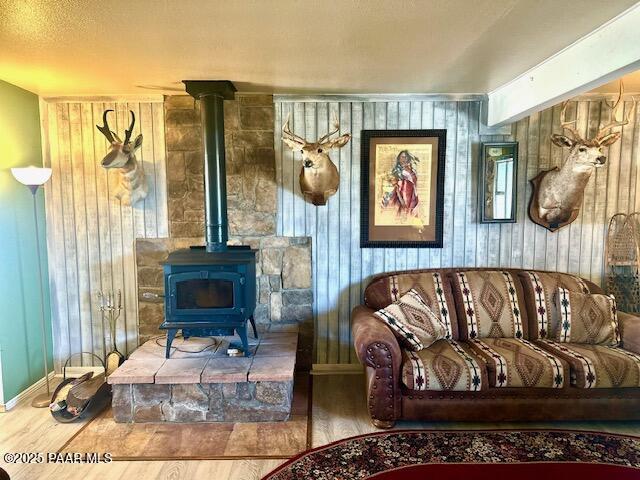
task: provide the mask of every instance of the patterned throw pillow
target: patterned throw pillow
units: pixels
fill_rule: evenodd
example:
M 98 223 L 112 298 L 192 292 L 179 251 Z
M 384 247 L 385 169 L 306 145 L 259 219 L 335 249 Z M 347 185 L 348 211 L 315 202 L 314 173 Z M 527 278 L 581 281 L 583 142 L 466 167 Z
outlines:
M 373 314 L 389 326 L 402 344 L 407 348 L 414 351 L 419 351 L 428 347 L 439 339 L 445 338 L 447 331 L 445 326 L 431 309 L 427 305 L 416 290 L 411 289 L 397 301 Z
M 365 304 L 374 310 L 379 310 L 396 301 L 407 292 L 412 289 L 416 290 L 424 302 L 438 317 L 447 329 L 447 339 L 453 339 L 458 338 L 458 330 L 455 306 L 451 291 L 450 283 L 444 274 L 439 271 L 408 271 L 385 275 L 371 282 L 365 291 Z
M 616 302 L 614 297 L 601 294 L 585 294 L 572 291 L 559 287 L 557 296 L 558 308 L 560 312 L 560 336 L 559 341 L 565 343 L 574 343 L 613 346 L 617 346 L 620 342 L 620 338 L 616 308 Z

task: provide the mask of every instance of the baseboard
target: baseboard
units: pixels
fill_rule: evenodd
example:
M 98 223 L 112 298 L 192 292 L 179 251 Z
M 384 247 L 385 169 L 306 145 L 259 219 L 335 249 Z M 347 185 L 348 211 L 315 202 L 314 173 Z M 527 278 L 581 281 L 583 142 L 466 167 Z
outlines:
M 364 367 L 360 364 L 313 364 L 311 374 L 314 375 L 333 375 L 337 374 L 346 375 L 351 375 L 362 374 L 364 371 Z
M 7 410 L 4 409 L 4 392 L 3 388 L 2 371 L 2 359 L 1 350 L 0 352 L 0 413 L 1 413 Z
M 0 412 L 7 412 L 14 407 L 20 402 L 45 385 L 45 377 L 42 378 L 24 390 L 15 397 L 3 404 L 0 404 Z M 48 376 L 50 383 L 56 375 L 54 371 L 51 371 Z

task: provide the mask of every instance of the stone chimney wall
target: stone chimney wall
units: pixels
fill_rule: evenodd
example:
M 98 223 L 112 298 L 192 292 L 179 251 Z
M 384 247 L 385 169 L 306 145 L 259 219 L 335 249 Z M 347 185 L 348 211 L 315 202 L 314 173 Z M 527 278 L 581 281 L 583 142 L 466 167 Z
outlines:
M 277 189 L 275 178 L 274 125 L 273 99 L 271 95 L 252 95 L 238 94 L 235 100 L 224 102 L 225 146 L 230 237 L 276 235 Z M 200 237 L 204 230 L 204 218 L 203 161 L 199 103 L 188 95 L 165 97 L 165 125 L 166 131 L 168 200 L 170 237 Z

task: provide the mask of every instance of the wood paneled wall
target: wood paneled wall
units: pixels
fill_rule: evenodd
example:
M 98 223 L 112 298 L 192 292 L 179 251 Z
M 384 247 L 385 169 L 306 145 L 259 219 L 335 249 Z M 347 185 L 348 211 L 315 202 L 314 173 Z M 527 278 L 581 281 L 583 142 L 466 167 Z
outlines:
M 576 273 L 602 284 L 604 241 L 608 219 L 616 212 L 640 210 L 638 155 L 640 148 L 638 115 L 633 124 L 624 128 L 622 139 L 609 148 L 607 167 L 597 170 L 587 186 L 580 216 L 571 225 L 551 233 L 529 221 L 527 211 L 531 190 L 529 182 L 538 172 L 560 164 L 567 153 L 549 142 L 550 133 L 560 133 L 558 105 L 513 124 L 511 136 L 481 136 L 479 125 L 480 102 L 473 101 L 380 101 L 357 98 L 342 100 L 334 95 L 329 102 L 313 99 L 277 98 L 275 104 L 276 160 L 278 184 L 278 236 L 311 236 L 313 241 L 314 314 L 316 319 L 317 363 L 352 363 L 357 361 L 351 346 L 350 313 L 353 307 L 361 302 L 363 290 L 372 275 L 383 272 L 416 268 L 459 266 L 495 266 L 545 269 Z M 444 223 L 444 247 L 440 249 L 360 249 L 360 141 L 362 129 L 417 129 L 421 128 L 446 128 L 447 134 Z M 323 208 L 303 201 L 298 182 L 300 159 L 280 142 L 280 128 L 290 114 L 293 132 L 312 140 L 326 133 L 333 117 L 339 118 L 342 132 L 352 132 L 353 138 L 347 146 L 330 154 L 341 174 L 340 189 Z M 477 218 L 477 171 L 481 141 L 517 140 L 519 144 L 517 224 L 479 224 Z M 601 100 L 583 97 L 569 104 L 568 118 L 577 118 L 578 131 L 593 134 L 601 121 L 609 118 L 609 111 Z
M 133 241 L 138 237 L 151 238 L 168 236 L 165 163 L 164 116 L 162 97 L 155 101 L 128 102 L 124 101 L 51 101 L 42 103 L 42 112 L 45 164 L 53 169 L 51 181 L 45 187 L 54 345 L 54 357 L 57 370 L 70 354 L 83 351 L 95 353 L 102 358 L 109 349 L 109 329 L 98 308 L 97 292 L 122 290 L 123 311 L 118 322 L 117 342 L 119 350 L 126 355 L 137 346 L 137 291 Z M 149 186 L 148 198 L 132 207 L 124 207 L 112 194 L 117 184 L 116 172 L 106 170 L 99 165 L 108 148 L 108 143 L 95 126 L 102 124 L 102 114 L 105 109 L 116 110 L 109 116 L 110 127 L 121 136 L 130 123 L 129 110 L 135 111 L 136 119 L 133 138 L 139 133 L 143 133 L 143 145 L 136 155 L 143 167 Z M 89 357 L 74 360 L 73 365 L 94 363 Z

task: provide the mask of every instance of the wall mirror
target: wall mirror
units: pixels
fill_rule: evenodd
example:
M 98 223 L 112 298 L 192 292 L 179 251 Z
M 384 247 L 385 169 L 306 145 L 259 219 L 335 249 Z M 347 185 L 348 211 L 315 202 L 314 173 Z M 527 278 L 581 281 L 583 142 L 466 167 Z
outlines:
M 516 221 L 516 197 L 518 150 L 518 142 L 482 143 L 479 175 L 480 223 L 512 223 Z

